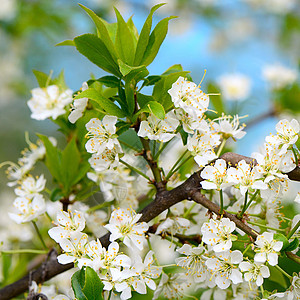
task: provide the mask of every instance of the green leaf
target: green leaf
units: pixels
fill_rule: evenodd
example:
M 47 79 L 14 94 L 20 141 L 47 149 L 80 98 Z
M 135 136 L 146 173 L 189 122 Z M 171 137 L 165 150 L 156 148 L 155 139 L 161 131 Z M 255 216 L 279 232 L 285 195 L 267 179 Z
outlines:
M 180 126 L 179 132 L 181 136 L 183 143 L 183 145 L 186 145 L 187 143 L 188 133 L 183 130 L 182 126 Z
M 162 75 L 160 80 L 156 82 L 153 91 L 153 96 L 157 102 L 161 103 L 163 106 L 166 112 L 167 112 L 172 108 L 173 104 L 173 103 L 169 94 L 168 95 L 168 90 L 171 88 L 173 83 L 181 76 L 185 77 L 186 76 L 188 72 L 186 71 L 181 71 L 173 73 L 166 75 Z
M 75 45 L 78 51 L 85 56 L 92 62 L 102 69 L 119 77 L 121 76 L 117 63 L 114 60 L 112 56 L 102 40 L 95 35 L 91 34 L 86 34 L 79 36 L 74 39 Z
M 75 44 L 73 40 L 67 40 L 63 41 L 59 43 L 58 43 L 54 46 L 75 46 Z
M 142 108 L 146 106 L 150 101 L 155 101 L 154 97 L 147 95 L 145 95 L 141 93 L 137 93 L 137 101 L 140 107 Z
M 167 75 L 181 71 L 183 71 L 183 68 L 181 64 L 175 64 L 173 65 L 166 70 L 162 75 Z
M 105 45 L 115 62 L 117 62 L 118 56 L 114 45 L 109 33 L 107 26 L 108 23 L 103 20 L 91 10 L 80 3 L 79 6 L 83 9 L 84 9 L 94 22 L 97 28 L 99 36 Z
M 152 18 L 154 13 L 157 9 L 165 4 L 166 3 L 160 3 L 162 4 L 158 4 L 153 7 L 152 8 L 144 24 L 137 42 L 135 57 L 134 61 L 134 65 L 139 65 L 145 53 L 146 49 L 148 45 L 152 24 Z
M 61 160 L 61 168 L 63 176 L 63 181 L 64 187 L 67 193 L 68 193 L 70 188 L 74 183 L 74 178 L 76 177 L 78 170 L 81 157 L 76 145 L 76 141 L 75 136 L 68 144 L 64 150 L 63 149 Z
M 57 148 L 50 141 L 47 136 L 39 134 L 38 133 L 38 137 L 41 139 L 45 146 L 46 150 L 46 165 L 48 168 L 53 177 L 59 182 L 61 181 L 63 176 L 62 175 L 60 166 L 61 162 L 61 154 Z
M 113 115 L 118 117 L 121 118 L 125 117 L 126 115 L 119 107 L 110 100 L 101 95 L 99 92 L 92 88 L 90 88 L 82 92 L 73 99 L 85 98 L 83 97 L 85 97 L 95 101 L 101 106 L 101 108 L 107 112 L 107 114 Z
M 152 63 L 152 62 L 156 56 L 159 50 L 161 45 L 165 38 L 168 30 L 168 21 L 172 19 L 177 17 L 172 16 L 164 19 L 159 22 L 154 29 L 151 34 L 149 38 L 149 41 L 147 46 L 143 57 L 140 63 L 147 66 Z
M 73 179 L 72 184 L 73 185 L 80 181 L 87 173 L 90 169 L 91 168 L 89 163 L 86 161 L 82 162 L 81 161 L 79 168 L 76 173 Z
M 149 76 L 146 78 L 145 79 L 143 83 L 142 87 L 147 86 L 151 86 L 155 84 L 155 83 L 161 79 L 161 76 L 157 75 L 151 75 L 153 76 Z
M 162 105 L 159 103 L 155 101 L 150 101 L 147 105 L 149 109 L 149 112 L 154 114 L 157 118 L 162 119 L 166 118 L 165 117 L 165 111 Z
M 118 88 L 120 84 L 120 79 L 114 76 L 104 76 L 96 80 L 97 81 L 108 87 L 113 88 Z
M 149 72 L 146 67 L 146 66 L 142 65 L 144 66 L 133 67 L 126 64 L 120 60 L 118 60 L 120 70 L 123 76 L 126 76 L 126 79 L 124 80 L 128 81 L 135 80 L 135 82 L 138 82 L 149 74 Z
M 274 240 L 281 241 L 283 242 L 283 246 L 281 250 L 281 251 L 285 249 L 285 248 L 289 246 L 289 242 L 285 235 L 284 235 L 280 233 L 276 233 L 275 235 L 274 233 Z
M 270 271 L 270 277 L 267 279 L 274 282 L 277 284 L 278 284 L 286 289 L 287 287 L 287 283 L 284 276 L 278 269 L 273 266 L 268 266 Z
M 86 269 L 83 268 L 75 273 L 73 275 L 71 280 L 72 286 L 75 296 L 78 300 L 103 300 L 102 294 L 103 288 L 104 286 L 96 272 L 91 268 L 89 267 L 84 268 Z
M 128 20 L 127 23 L 128 27 L 132 34 L 134 44 L 134 48 L 136 49 L 137 43 L 139 36 L 138 30 L 137 29 L 132 19 L 132 15 Z
M 64 197 L 64 195 L 61 189 L 60 188 L 56 188 L 51 192 L 50 199 L 50 200 L 54 202 L 58 201 Z
M 72 288 L 74 292 L 75 296 L 78 300 L 89 300 L 84 294 L 82 291 L 83 288 L 85 283 L 85 271 L 83 267 L 82 269 L 78 271 L 73 274 L 71 280 Z
M 300 239 L 296 238 L 290 243 L 289 244 L 284 250 L 285 251 L 292 251 L 296 249 L 299 245 L 299 240 Z
M 91 267 L 87 267 L 85 270 L 85 283 L 84 287 L 82 291 L 86 296 L 88 300 L 103 300 L 102 293 L 104 285 L 97 274 Z
M 37 70 L 33 70 L 33 72 L 35 76 L 40 88 L 42 88 L 46 87 L 47 84 L 51 84 L 52 83 L 51 80 L 51 76 L 43 72 Z
M 134 43 L 134 38 L 127 24 L 119 12 L 116 8 L 114 8 L 117 19 L 117 25 L 116 44 L 116 48 L 118 52 L 120 59 L 124 62 L 130 65 L 134 64 L 133 63 L 135 50 Z
M 134 90 L 134 82 L 132 81 L 127 81 L 125 84 L 125 91 L 126 101 L 129 113 L 131 115 L 133 114 L 135 107 Z
M 66 90 L 68 88 L 66 82 L 65 83 L 64 71 L 62 70 L 57 77 L 50 81 L 50 84 L 54 84 L 58 86 L 61 90 Z

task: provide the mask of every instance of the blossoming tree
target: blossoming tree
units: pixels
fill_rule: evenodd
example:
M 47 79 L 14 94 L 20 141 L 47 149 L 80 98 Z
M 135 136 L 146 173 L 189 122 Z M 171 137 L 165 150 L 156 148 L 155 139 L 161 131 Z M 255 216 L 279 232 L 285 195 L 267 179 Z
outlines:
M 201 85 L 193 82 L 191 76 L 178 65 L 174 65 L 160 75 L 149 75 L 148 67 L 155 58 L 166 35 L 171 17 L 163 19 L 152 29 L 152 16 L 163 4 L 152 7 L 139 34 L 131 18 L 126 22 L 116 8 L 117 23 L 107 23 L 88 8 L 81 6 L 96 24 L 97 34 L 84 34 L 59 44 L 75 47 L 81 54 L 110 75 L 88 79 L 79 90 L 74 92 L 67 88 L 62 73 L 56 78 L 35 70 L 39 87 L 32 90 L 32 97 L 28 102 L 32 119 L 41 120 L 50 119 L 58 125 L 66 140 L 66 145 L 63 150 L 55 139 L 41 134 L 35 144 L 31 142 L 16 164 L 11 164 L 7 170 L 8 185 L 14 188 L 16 196 L 13 205 L 17 211 L 8 213 L 17 224 L 32 223 L 43 249 L 9 249 L 1 251 L 2 255 L 21 253 L 47 254 L 42 264 L 23 278 L 0 289 L 0 299 L 9 299 L 25 292 L 27 299 L 107 299 L 119 297 L 123 300 L 146 294 L 152 299 L 188 297 L 206 299 L 300 299 L 300 266 L 298 231 L 300 220 L 284 218 L 280 200 L 284 198 L 290 180 L 300 181 L 298 138 L 300 129 L 298 121 L 283 119 L 278 122 L 273 134 L 266 137 L 262 152 L 248 157 L 226 151 L 227 141 L 241 139 L 246 133 L 238 115 L 230 116 L 221 111 L 216 112 L 210 108 L 210 100 L 215 96 L 202 90 Z M 76 268 L 69 278 L 73 290 L 66 295 L 58 294 L 50 296 L 40 284 L 71 268 Z M 159 244 L 163 239 L 173 247 L 173 263 L 163 264 L 158 253 L 166 250 Z M 46 181 L 44 174 L 34 177 L 33 170 L 38 161 L 45 163 L 50 175 Z M 89 200 L 100 188 L 102 198 L 96 206 Z M 294 264 L 287 268 L 289 260 Z M 299 194 L 294 197 L 299 203 Z M 152 94 L 144 92 L 152 89 Z

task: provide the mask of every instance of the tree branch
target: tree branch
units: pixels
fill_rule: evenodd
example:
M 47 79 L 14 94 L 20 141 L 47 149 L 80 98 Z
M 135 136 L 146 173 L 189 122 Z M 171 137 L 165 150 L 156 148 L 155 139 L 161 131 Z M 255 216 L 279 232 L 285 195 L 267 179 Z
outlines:
M 214 213 L 219 214 L 219 206 L 208 200 L 205 196 L 200 193 L 201 187 L 200 182 L 203 180 L 200 175 L 201 171 L 200 169 L 199 171 L 190 176 L 185 182 L 172 190 L 168 191 L 166 190 L 158 191 L 156 195 L 155 200 L 141 211 L 142 215 L 140 221 L 148 222 L 158 215 L 166 209 L 179 202 L 186 199 L 193 200 L 207 208 Z M 36 271 L 31 272 L 31 278 L 38 283 L 42 283 L 47 280 L 73 267 L 73 264 L 62 265 L 58 263 L 56 254 L 52 254 Z M 5 287 L 0 290 L 0 300 L 8 300 L 28 290 L 29 275 L 26 275 L 25 277 Z M 245 223 L 234 215 L 224 211 L 224 216 L 227 217 L 234 222 L 238 227 L 250 236 L 255 239 L 257 235 L 257 233 Z M 233 153 L 225 153 L 220 158 L 224 159 L 228 164 L 235 165 L 241 160 L 244 159 L 247 163 L 256 164 L 256 161 L 252 158 Z M 293 171 L 287 174 L 291 180 L 300 181 L 300 170 L 297 166 Z M 100 238 L 102 245 L 106 247 L 109 245 L 109 233 Z M 289 252 L 288 254 L 289 258 L 291 256 Z

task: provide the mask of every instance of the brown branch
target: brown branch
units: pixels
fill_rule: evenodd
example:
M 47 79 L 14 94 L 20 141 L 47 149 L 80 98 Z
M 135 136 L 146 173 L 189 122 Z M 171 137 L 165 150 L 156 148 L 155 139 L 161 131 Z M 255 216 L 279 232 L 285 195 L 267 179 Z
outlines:
M 140 221 L 148 222 L 173 205 L 185 199 L 192 200 L 192 199 L 218 215 L 220 207 L 210 201 L 200 193 L 201 187 L 200 182 L 203 180 L 200 175 L 201 170 L 192 175 L 182 184 L 170 191 L 165 190 L 159 191 L 156 195 L 155 200 L 141 211 L 142 215 Z M 35 271 L 31 272 L 31 276 L 37 283 L 41 283 L 73 267 L 73 264 L 62 265 L 58 263 L 56 255 L 51 255 L 48 260 Z M 0 290 L 0 300 L 8 300 L 28 290 L 29 275 L 26 275 L 25 277 L 5 287 Z M 234 215 L 224 212 L 224 216 L 236 223 L 237 227 L 244 231 L 253 238 L 257 237 L 257 233 L 241 220 Z M 233 153 L 226 153 L 220 157 L 225 160 L 228 164 L 235 165 L 241 160 L 243 159 L 248 163 L 256 163 L 252 158 Z M 291 180 L 300 181 L 300 170 L 298 166 L 295 170 L 287 174 Z M 100 240 L 103 246 L 107 247 L 109 244 L 109 234 L 105 234 Z

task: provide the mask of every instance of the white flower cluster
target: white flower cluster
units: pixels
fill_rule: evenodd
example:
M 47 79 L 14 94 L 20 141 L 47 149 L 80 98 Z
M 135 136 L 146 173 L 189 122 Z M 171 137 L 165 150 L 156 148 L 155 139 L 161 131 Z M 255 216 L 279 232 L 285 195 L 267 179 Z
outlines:
M 139 254 L 139 250 L 143 250 L 146 242 L 144 234 L 148 229 L 148 225 L 144 222 L 137 223 L 141 216 L 130 209 L 117 209 L 112 212 L 109 222 L 105 227 L 110 231 L 110 244 L 107 249 L 101 245 L 100 239 L 88 241 L 88 235 L 82 232 L 85 227 L 85 219 L 82 213 L 78 211 L 70 212 L 66 212 L 62 211 L 57 214 L 57 226 L 49 230 L 49 234 L 63 249 L 64 253 L 58 256 L 59 263 L 64 264 L 75 262 L 79 268 L 86 266 L 93 268 L 98 274 L 104 285 L 104 290 L 108 291 L 113 290 L 120 293 L 121 299 L 130 299 L 132 290 L 142 294 L 147 294 L 147 285 L 151 290 L 156 290 L 156 283 L 152 280 L 159 277 L 161 273 L 161 268 L 153 266 L 153 251 L 149 251 L 146 255 L 143 261 Z M 133 259 L 119 251 L 119 245 L 115 240 L 121 240 L 134 255 Z
M 31 221 L 35 219 L 46 211 L 46 206 L 44 197 L 40 193 L 44 190 L 46 182 L 43 175 L 42 175 L 36 179 L 29 175 L 23 180 L 17 188 L 15 188 L 15 192 L 18 197 L 14 200 L 13 205 L 18 211 L 18 213 L 9 213 L 10 218 L 19 224 Z
M 207 287 L 212 288 L 216 286 L 221 289 L 226 289 L 230 286 L 233 286 L 247 282 L 255 289 L 263 284 L 263 279 L 270 277 L 270 272 L 267 263 L 272 266 L 278 265 L 278 254 L 283 245 L 283 242 L 274 240 L 273 233 L 265 232 L 257 237 L 255 244 L 255 249 L 256 253 L 253 260 L 251 260 L 244 256 L 242 252 L 238 250 L 231 250 L 233 242 L 237 240 L 237 236 L 233 233 L 236 229 L 235 223 L 226 218 L 222 218 L 218 220 L 215 215 L 214 218 L 203 224 L 201 229 L 202 237 L 202 243 L 198 247 L 186 244 L 177 250 L 182 256 L 176 259 L 177 265 L 182 267 L 187 270 L 186 274 L 190 280 L 197 283 L 203 282 L 202 287 Z

